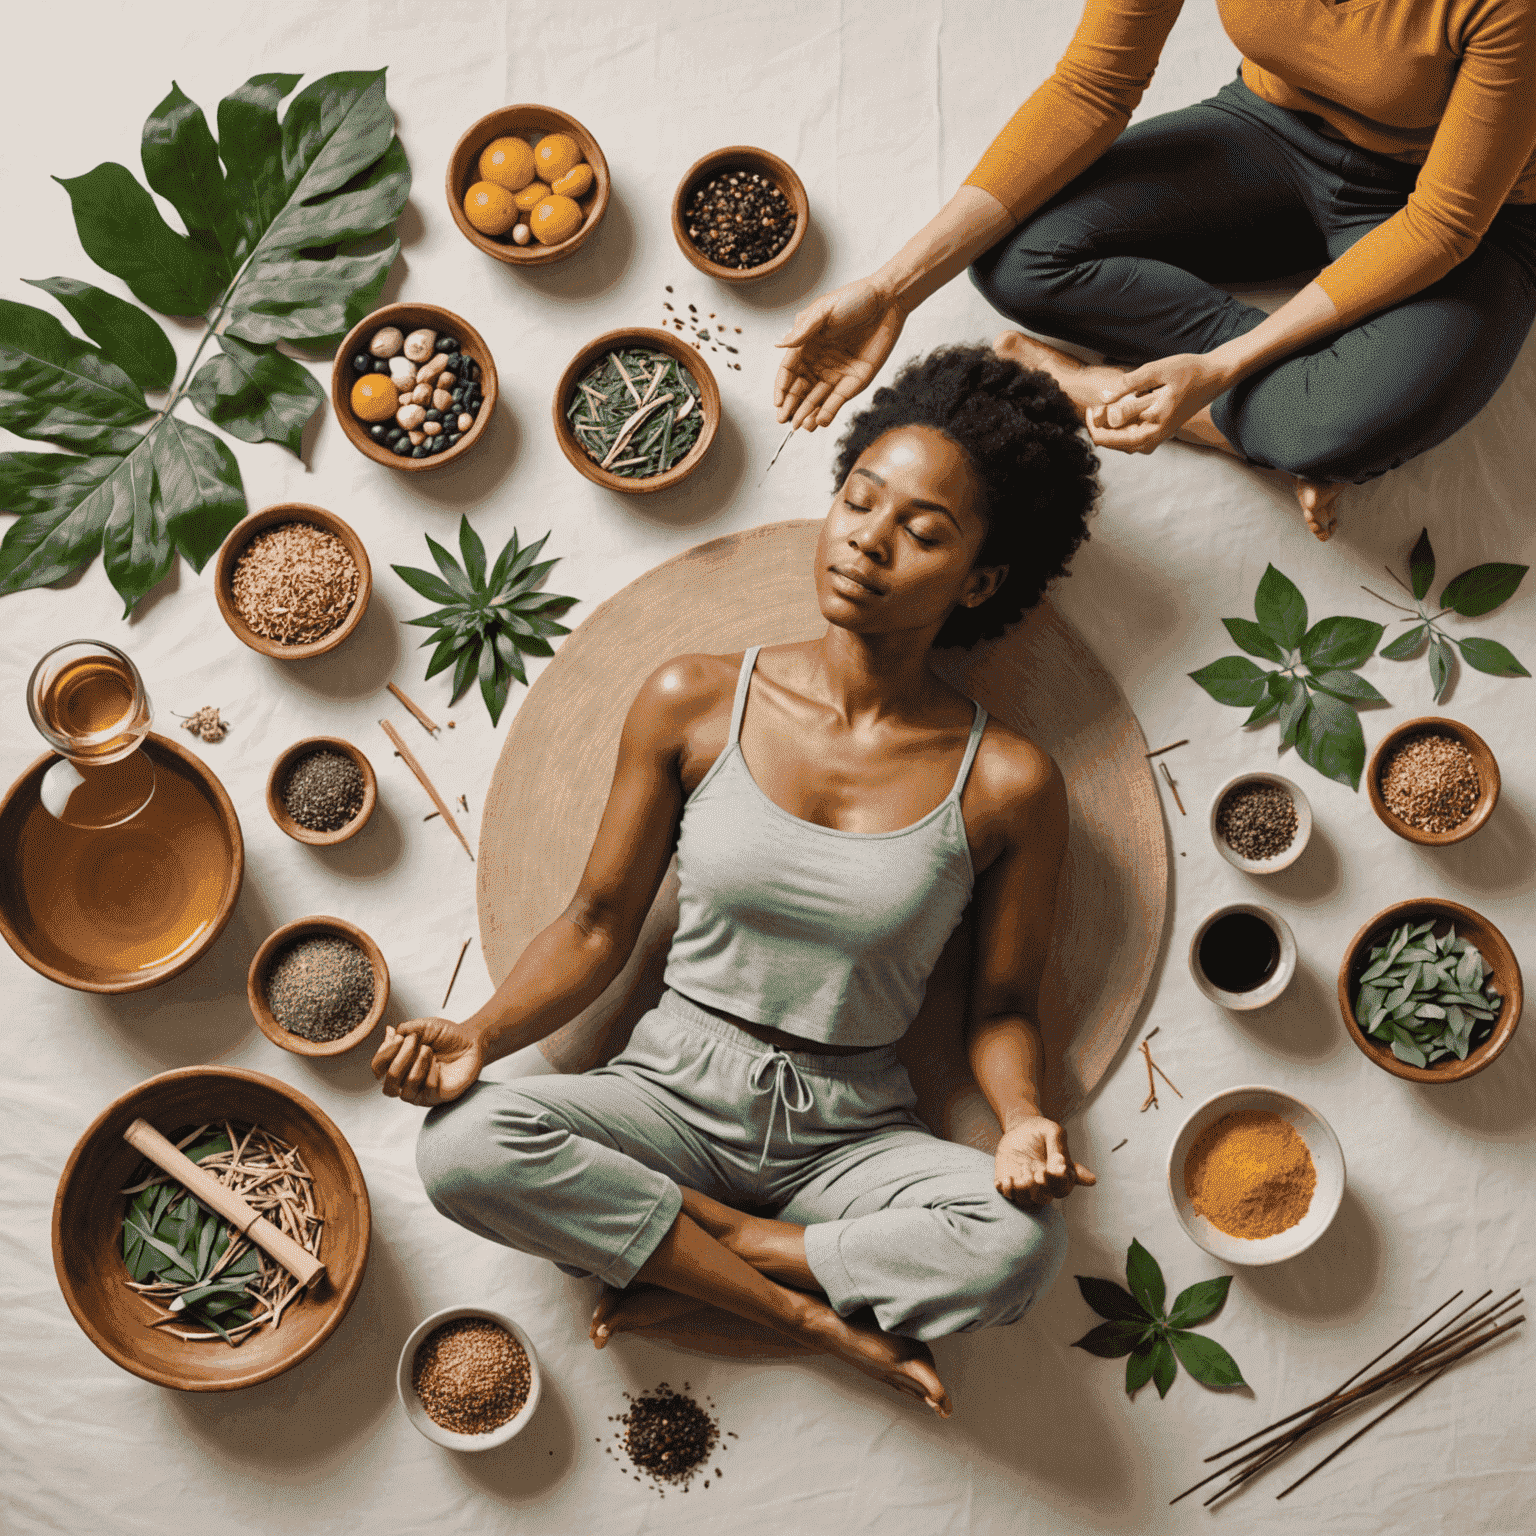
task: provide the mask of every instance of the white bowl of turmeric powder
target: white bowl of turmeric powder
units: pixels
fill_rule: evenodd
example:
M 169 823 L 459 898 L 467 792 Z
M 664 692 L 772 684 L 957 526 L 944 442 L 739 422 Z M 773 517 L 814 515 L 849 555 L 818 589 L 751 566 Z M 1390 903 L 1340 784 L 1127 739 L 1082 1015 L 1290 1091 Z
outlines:
M 1193 1109 L 1174 1139 L 1167 1165 L 1168 1190 L 1178 1219 L 1191 1239 L 1213 1256 L 1231 1264 L 1255 1266 L 1282 1262 L 1304 1252 L 1328 1229 L 1342 1201 L 1346 1177 L 1344 1154 L 1333 1129 L 1312 1107 L 1276 1089 L 1245 1085 L 1220 1092 Z

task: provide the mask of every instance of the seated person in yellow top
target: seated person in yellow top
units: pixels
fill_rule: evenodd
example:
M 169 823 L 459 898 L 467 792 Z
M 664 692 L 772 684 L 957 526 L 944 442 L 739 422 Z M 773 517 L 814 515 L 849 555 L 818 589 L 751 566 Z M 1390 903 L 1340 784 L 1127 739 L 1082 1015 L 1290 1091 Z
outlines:
M 1511 368 L 1536 312 L 1536 9 L 1530 0 L 1216 0 L 1223 26 L 1244 57 L 1238 76 L 1207 101 L 1127 127 L 1183 0 L 1088 0 L 1076 35 L 1053 75 L 1020 107 L 946 206 L 873 275 L 820 297 L 796 318 L 774 389 L 780 419 L 814 430 L 871 381 L 913 307 L 965 268 L 992 304 L 1017 322 L 1132 366 L 1090 366 L 1012 331 L 997 339 L 998 351 L 1051 372 L 1076 404 L 1096 445 L 1146 453 L 1174 435 L 1292 475 L 1308 526 L 1327 539 L 1343 484 L 1368 482 L 1447 438 L 1481 411 Z M 1319 275 L 1270 317 L 1212 284 L 1267 280 L 1316 267 Z

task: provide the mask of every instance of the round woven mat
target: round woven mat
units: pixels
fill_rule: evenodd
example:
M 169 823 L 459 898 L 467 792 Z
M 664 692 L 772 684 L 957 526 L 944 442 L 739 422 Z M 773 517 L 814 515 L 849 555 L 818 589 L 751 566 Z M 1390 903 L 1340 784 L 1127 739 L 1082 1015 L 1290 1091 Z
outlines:
M 484 810 L 477 868 L 481 944 L 490 975 L 499 985 L 531 938 L 563 910 L 579 882 L 605 804 L 625 712 L 646 675 L 674 654 L 721 653 L 812 637 L 824 629 L 811 578 L 819 521 L 799 520 L 767 525 L 700 544 L 643 575 L 597 608 L 563 643 L 520 706 L 496 766 Z M 1168 873 L 1164 824 L 1141 729 L 1121 691 L 1074 628 L 1047 600 L 1004 637 L 966 651 L 935 653 L 935 671 L 1055 757 L 1067 784 L 1072 821 L 1040 1018 L 1049 1064 L 1046 1111 L 1062 1117 L 1079 1108 L 1119 1051 L 1141 1006 L 1162 942 Z M 962 1040 L 970 924 L 963 921 L 931 978 L 923 1010 L 899 1046 L 927 1121 L 939 1134 L 991 1151 L 999 1128 L 969 1070 Z M 676 919 L 676 873 L 669 871 L 629 965 L 599 1000 L 540 1045 L 553 1067 L 566 1073 L 585 1070 L 617 1055 L 635 1021 L 659 998 L 665 953 Z M 654 1331 L 677 1344 L 731 1354 L 785 1353 L 784 1344 L 710 1310 Z

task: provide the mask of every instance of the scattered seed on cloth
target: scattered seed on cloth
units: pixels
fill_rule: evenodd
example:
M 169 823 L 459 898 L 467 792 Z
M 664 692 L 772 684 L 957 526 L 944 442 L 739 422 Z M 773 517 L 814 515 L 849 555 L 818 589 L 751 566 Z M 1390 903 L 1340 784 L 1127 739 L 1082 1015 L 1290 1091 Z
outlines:
M 1217 810 L 1216 831 L 1241 858 L 1260 861 L 1275 857 L 1286 850 L 1294 840 L 1299 824 L 1292 797 L 1281 786 L 1254 782 L 1235 786 L 1222 800 Z
M 284 949 L 270 967 L 266 980 L 267 1004 L 277 1021 L 286 1031 L 316 1042 L 336 1040 L 361 1023 L 373 1006 L 375 994 L 373 970 L 365 953 L 351 940 L 330 936 L 303 937 Z
M 664 1382 L 637 1396 L 625 1395 L 631 1406 L 615 1419 L 618 1445 L 635 1468 L 651 1477 L 658 1489 L 663 1483 L 686 1491 L 694 1475 L 709 1472 L 708 1460 L 720 1439 L 719 1424 L 708 1408 L 691 1397 L 687 1381 L 679 1393 Z
M 451 1320 L 431 1332 L 418 1347 L 412 1365 L 412 1385 L 427 1414 L 443 1428 L 461 1434 L 486 1434 L 509 1422 L 525 1406 L 533 1377 L 528 1356 L 514 1335 L 491 1319 L 468 1317 Z

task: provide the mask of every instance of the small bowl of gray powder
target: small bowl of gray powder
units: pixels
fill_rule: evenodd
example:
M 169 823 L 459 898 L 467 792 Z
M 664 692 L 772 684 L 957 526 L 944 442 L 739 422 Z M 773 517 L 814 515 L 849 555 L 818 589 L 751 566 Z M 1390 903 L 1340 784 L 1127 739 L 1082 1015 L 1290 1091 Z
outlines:
M 1231 779 L 1221 786 L 1211 801 L 1209 817 L 1211 837 L 1218 851 L 1232 866 L 1254 875 L 1271 874 L 1288 867 L 1300 857 L 1311 835 L 1312 817 L 1309 802 L 1299 786 L 1279 774 L 1254 770 Z
M 333 845 L 353 837 L 369 819 L 377 801 L 377 780 L 365 754 L 344 739 L 326 736 L 308 737 L 289 747 L 275 762 L 267 780 L 267 806 L 274 821 L 290 838 L 315 846 Z
M 368 1037 L 383 1016 L 391 985 L 386 961 L 374 941 L 357 926 L 335 917 L 311 916 L 284 925 L 269 936 L 255 954 L 247 973 L 248 1004 L 263 1034 L 282 1048 L 304 1056 L 336 1056 L 354 1048 Z
M 483 1451 L 503 1444 L 522 1431 L 537 1409 L 541 1388 L 541 1374 L 533 1343 L 515 1321 L 492 1308 L 457 1306 L 435 1312 L 420 1323 L 407 1338 L 397 1364 L 397 1393 L 413 1426 L 429 1440 L 452 1450 Z

